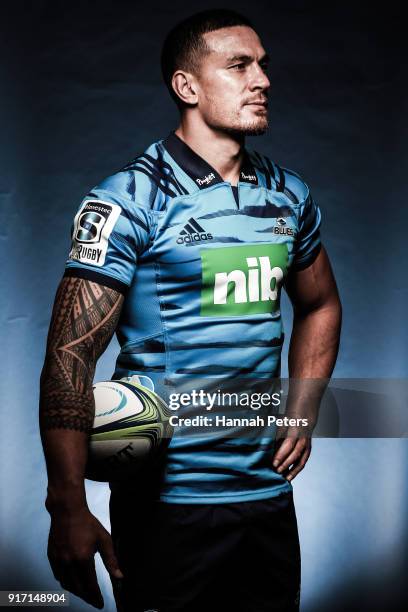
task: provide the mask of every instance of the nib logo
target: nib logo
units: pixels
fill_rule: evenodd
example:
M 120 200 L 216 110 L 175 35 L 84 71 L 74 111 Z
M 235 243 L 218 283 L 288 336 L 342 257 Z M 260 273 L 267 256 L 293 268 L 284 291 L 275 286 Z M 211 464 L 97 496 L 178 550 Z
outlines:
M 195 242 L 199 242 L 213 239 L 212 233 L 206 233 L 204 229 L 191 217 L 188 222 L 180 232 L 176 242 L 179 244 L 187 244 Z
M 275 244 L 266 243 L 232 247 L 201 249 L 202 269 L 201 316 L 237 316 L 266 313 L 273 313 L 279 309 L 280 291 L 288 266 L 288 250 L 286 244 Z

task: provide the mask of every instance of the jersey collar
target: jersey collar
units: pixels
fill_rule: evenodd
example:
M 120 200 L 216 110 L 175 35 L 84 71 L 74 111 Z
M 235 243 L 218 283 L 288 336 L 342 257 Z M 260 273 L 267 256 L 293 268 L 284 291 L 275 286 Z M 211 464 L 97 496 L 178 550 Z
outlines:
M 171 156 L 183 170 L 195 183 L 201 189 L 220 183 L 225 182 L 219 174 L 211 165 L 195 152 L 172 131 L 169 136 L 162 143 Z M 257 185 L 258 181 L 257 174 L 245 149 L 244 157 L 240 172 L 240 182 L 250 183 Z

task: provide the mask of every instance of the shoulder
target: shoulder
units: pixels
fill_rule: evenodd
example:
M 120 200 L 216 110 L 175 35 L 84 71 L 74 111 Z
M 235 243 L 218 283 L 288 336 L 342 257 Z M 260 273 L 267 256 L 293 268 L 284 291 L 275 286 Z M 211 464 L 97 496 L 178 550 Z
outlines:
M 309 193 L 309 188 L 302 176 L 293 170 L 283 166 L 276 164 L 276 165 L 280 170 L 283 174 L 285 179 L 285 186 L 295 194 L 300 202 L 307 200 Z
M 266 155 L 254 151 L 250 153 L 251 159 L 257 169 L 264 175 L 266 186 L 279 192 L 282 192 L 290 198 L 294 204 L 299 204 L 307 200 L 310 192 L 307 184 L 299 173 L 274 161 Z
M 165 208 L 168 199 L 185 193 L 174 174 L 172 167 L 164 158 L 164 150 L 161 140 L 152 144 L 142 153 L 138 155 L 127 163 L 120 170 L 105 178 L 92 190 L 93 194 L 99 197 L 105 196 L 117 198 L 127 207 L 141 207 L 155 211 L 159 211 Z

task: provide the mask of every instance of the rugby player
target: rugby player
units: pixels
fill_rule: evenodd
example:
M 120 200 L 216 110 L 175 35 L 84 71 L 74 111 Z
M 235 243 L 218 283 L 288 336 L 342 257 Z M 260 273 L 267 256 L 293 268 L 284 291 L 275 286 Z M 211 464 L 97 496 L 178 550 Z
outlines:
M 299 609 L 300 549 L 291 482 L 304 467 L 312 450 L 310 436 L 287 436 L 281 441 L 265 438 L 261 429 L 251 437 L 173 437 L 161 473 L 147 473 L 131 486 L 111 487 L 110 510 L 112 537 L 89 510 L 83 485 L 88 441 L 94 414 L 92 386 L 96 363 L 116 331 L 121 348 L 112 379 L 140 374 L 150 377 L 163 398 L 169 385 L 183 384 L 187 376 L 222 381 L 279 378 L 283 335 L 280 308 L 280 290 L 284 286 L 293 304 L 294 316 L 289 352 L 289 374 L 292 379 L 328 379 L 333 371 L 339 344 L 341 307 L 332 269 L 320 237 L 321 212 L 304 180 L 295 172 L 245 147 L 245 136 L 263 134 L 268 126 L 268 54 L 248 19 L 230 10 L 212 10 L 194 15 L 171 30 L 163 45 L 162 64 L 164 80 L 181 113 L 178 128 L 90 190 L 79 206 L 72 232 L 72 247 L 56 295 L 41 378 L 40 427 L 48 474 L 46 507 L 51 516 L 48 556 L 55 578 L 66 588 L 97 608 L 104 607 L 95 572 L 94 555 L 98 550 L 110 575 L 118 611 L 197 612 L 201 610 L 294 611 Z

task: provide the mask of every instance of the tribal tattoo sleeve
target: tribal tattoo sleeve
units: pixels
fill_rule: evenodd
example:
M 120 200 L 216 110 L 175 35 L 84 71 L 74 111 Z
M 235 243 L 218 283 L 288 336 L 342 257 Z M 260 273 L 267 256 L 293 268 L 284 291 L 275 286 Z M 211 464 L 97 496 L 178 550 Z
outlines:
M 92 427 L 94 416 L 94 402 L 92 384 L 97 360 L 105 350 L 116 328 L 124 299 L 122 294 L 112 289 L 84 279 L 73 277 L 63 277 L 57 290 L 48 334 L 45 360 L 41 375 L 40 388 L 40 430 L 57 428 L 89 431 Z

